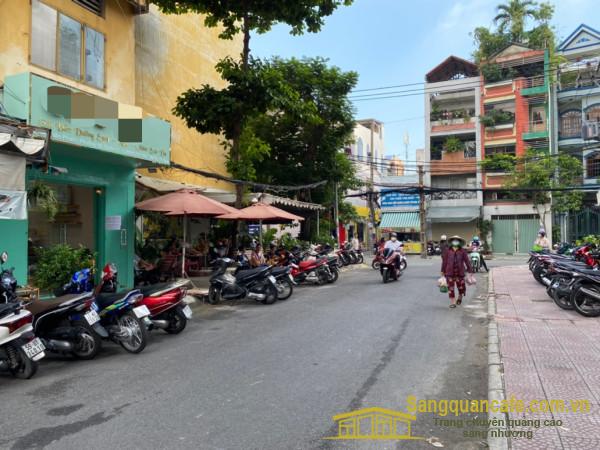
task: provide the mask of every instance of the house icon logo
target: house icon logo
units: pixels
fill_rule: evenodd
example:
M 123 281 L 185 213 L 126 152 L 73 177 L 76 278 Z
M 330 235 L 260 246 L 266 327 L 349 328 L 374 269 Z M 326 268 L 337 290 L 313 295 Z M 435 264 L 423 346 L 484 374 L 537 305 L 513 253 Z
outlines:
M 425 438 L 411 435 L 411 422 L 416 421 L 416 416 L 393 410 L 377 407 L 371 407 L 336 415 L 332 417 L 333 421 L 337 423 L 338 435 L 324 438 L 325 439 L 350 440 L 417 440 Z

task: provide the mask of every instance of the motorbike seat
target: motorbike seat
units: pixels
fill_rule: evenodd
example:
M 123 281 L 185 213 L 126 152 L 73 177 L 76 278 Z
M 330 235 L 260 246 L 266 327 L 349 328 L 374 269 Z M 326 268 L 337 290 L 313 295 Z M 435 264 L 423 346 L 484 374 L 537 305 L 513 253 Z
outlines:
M 252 268 L 254 269 L 243 270 L 235 274 L 235 276 L 237 280 L 242 280 L 254 277 L 265 272 L 265 271 L 269 270 L 269 266 L 260 266 L 262 267 Z
M 21 307 L 20 303 L 10 303 L 0 304 L 0 318 L 2 318 L 9 315 L 14 313 L 15 312 Z
M 180 280 L 182 281 L 177 281 L 160 283 L 144 286 L 138 288 L 141 292 L 144 297 L 147 297 L 160 292 L 167 292 L 177 288 L 182 287 L 189 282 L 186 280 Z
M 86 292 L 84 293 L 63 295 L 50 300 L 41 300 L 37 298 L 27 305 L 26 304 L 26 309 L 30 311 L 35 316 L 44 312 L 64 306 L 86 300 L 92 297 L 92 292 Z
M 96 296 L 95 303 L 102 309 L 103 309 L 116 302 L 122 299 L 128 295 L 130 291 L 125 292 L 111 293 L 102 293 Z
M 600 278 L 600 270 L 596 270 L 589 268 L 578 268 L 573 271 L 575 271 L 581 273 L 585 275 L 588 275 Z
M 297 265 L 301 268 L 299 269 L 305 269 L 315 265 L 316 261 L 314 260 L 310 261 L 302 261 Z
M 276 267 L 271 270 L 271 274 L 276 277 L 283 275 L 287 272 L 288 268 L 286 267 Z

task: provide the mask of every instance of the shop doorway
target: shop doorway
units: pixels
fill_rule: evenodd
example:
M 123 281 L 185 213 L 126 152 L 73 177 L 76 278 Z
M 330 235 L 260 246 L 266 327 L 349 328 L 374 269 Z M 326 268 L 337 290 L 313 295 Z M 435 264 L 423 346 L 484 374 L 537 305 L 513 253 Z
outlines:
M 98 189 L 77 185 L 58 184 L 45 182 L 55 193 L 58 204 L 58 210 L 53 221 L 49 219 L 46 211 L 37 205 L 29 205 L 28 215 L 29 261 L 30 265 L 36 263 L 36 249 L 40 247 L 45 248 L 60 244 L 64 244 L 74 247 L 82 246 L 95 253 L 97 249 L 97 235 L 96 230 L 97 216 L 97 193 Z

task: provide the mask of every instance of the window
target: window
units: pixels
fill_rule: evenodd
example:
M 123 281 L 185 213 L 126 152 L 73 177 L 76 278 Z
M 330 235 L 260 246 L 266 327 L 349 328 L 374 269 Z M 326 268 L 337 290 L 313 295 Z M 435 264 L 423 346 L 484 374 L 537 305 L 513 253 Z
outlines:
M 466 141 L 465 144 L 464 154 L 464 158 L 475 158 L 476 156 L 476 141 Z
M 586 158 L 586 178 L 600 178 L 600 152 L 594 152 Z
M 104 0 L 72 0 L 76 3 L 100 16 L 104 14 L 103 13 Z
M 59 73 L 76 80 L 84 82 L 100 89 L 104 89 L 105 38 L 103 34 L 51 8 L 38 0 L 32 0 L 32 9 L 31 63 Z
M 576 137 L 580 137 L 582 128 L 582 116 L 581 111 L 575 110 L 571 110 L 561 114 L 559 134 L 561 138 Z
M 503 146 L 487 147 L 485 149 L 485 156 L 489 156 L 497 154 L 506 154 L 515 155 L 515 146 L 513 145 L 505 145 L 507 146 Z
M 600 105 L 593 105 L 595 106 L 588 107 L 586 110 L 586 120 L 592 122 L 600 122 Z

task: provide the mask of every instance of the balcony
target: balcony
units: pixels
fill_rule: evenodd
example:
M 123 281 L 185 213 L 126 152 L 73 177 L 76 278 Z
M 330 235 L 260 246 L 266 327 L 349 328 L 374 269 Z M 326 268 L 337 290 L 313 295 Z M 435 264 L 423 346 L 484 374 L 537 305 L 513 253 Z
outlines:
M 514 112 L 506 110 L 500 109 L 490 109 L 492 110 L 486 111 L 485 115 L 480 117 L 480 121 L 484 127 L 493 129 L 512 128 L 515 120 L 515 116 Z
M 452 152 L 444 150 L 440 147 L 432 148 L 431 153 L 431 162 L 430 166 L 432 175 L 449 175 L 456 174 L 475 173 L 477 168 L 476 157 L 476 148 L 474 143 L 467 143 L 462 151 L 454 151 Z
M 547 123 L 545 119 L 538 119 L 536 120 L 532 120 L 527 123 L 524 128 L 522 138 L 525 140 L 531 140 L 547 138 L 548 136 Z
M 560 115 L 559 124 L 559 140 L 576 139 L 581 139 L 582 135 L 582 116 L 581 111 L 568 111 Z
M 547 91 L 547 78 L 543 75 L 535 76 L 523 79 L 521 83 L 521 93 L 523 96 L 527 96 L 545 94 Z
M 600 59 L 597 58 L 593 60 L 586 60 L 574 63 L 571 64 L 562 68 L 558 78 L 559 91 L 567 91 L 571 90 L 600 88 Z
M 459 131 L 463 130 L 465 131 L 474 130 L 476 121 L 474 108 L 467 109 L 445 110 L 441 110 L 432 111 L 430 115 L 431 127 L 431 132 L 434 133 Z

